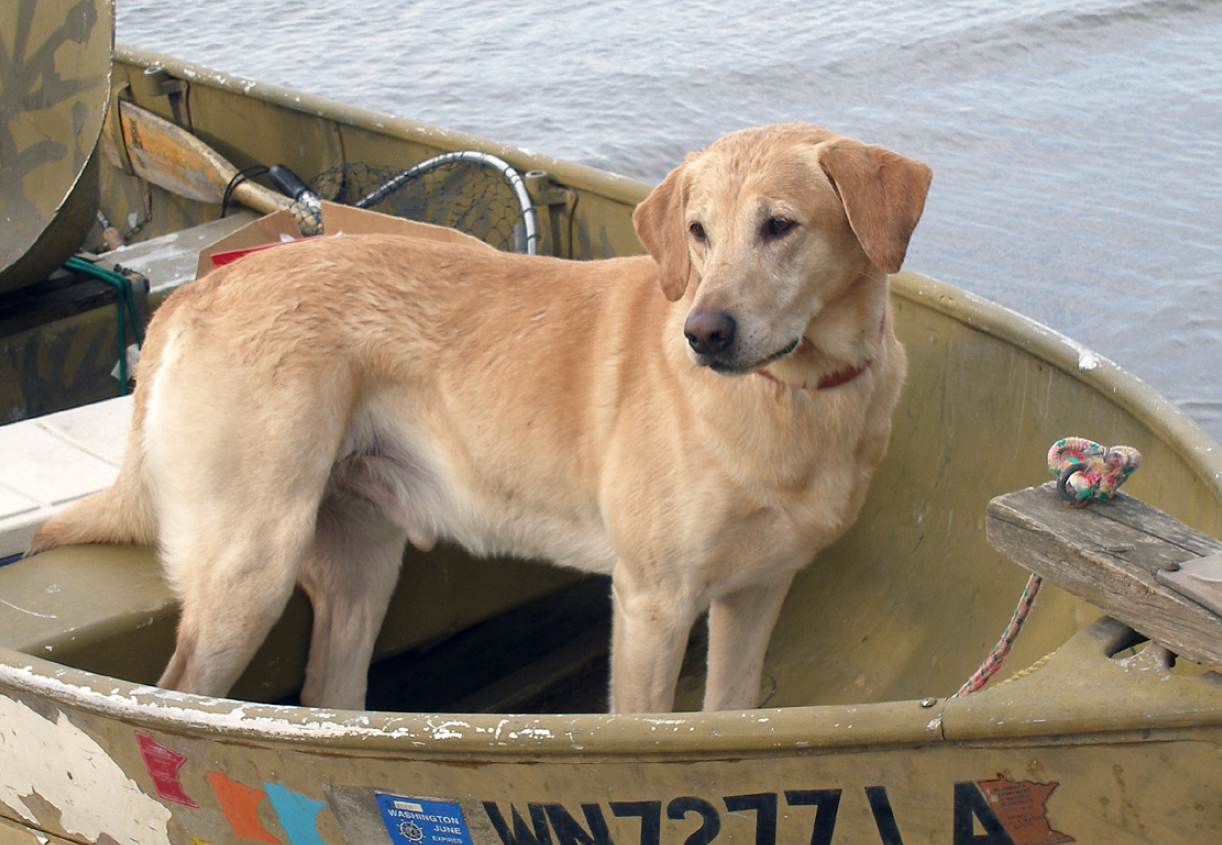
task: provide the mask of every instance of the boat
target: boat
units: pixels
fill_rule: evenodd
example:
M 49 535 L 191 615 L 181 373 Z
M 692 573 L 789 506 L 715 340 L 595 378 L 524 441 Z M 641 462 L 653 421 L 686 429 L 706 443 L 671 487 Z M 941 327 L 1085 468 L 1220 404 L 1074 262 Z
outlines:
M 613 843 L 1010 843 L 1213 843 L 1222 832 L 1222 717 L 1217 602 L 1175 597 L 1172 611 L 1154 619 L 1161 578 L 1104 589 L 1090 567 L 1141 557 L 1159 541 L 1190 570 L 1222 546 L 1222 449 L 1180 412 L 1120 367 L 1047 328 L 964 291 L 906 269 L 892 278 L 896 332 L 908 350 L 910 377 L 895 417 L 892 442 L 855 527 L 796 579 L 769 648 L 760 709 L 699 713 L 702 631 L 694 631 L 674 714 L 605 715 L 607 582 L 522 562 L 472 560 L 454 548 L 408 553 L 371 674 L 369 711 L 345 712 L 298 706 L 309 623 L 309 604 L 298 594 L 230 698 L 197 697 L 152 686 L 172 649 L 177 609 L 148 548 L 72 547 L 22 560 L 24 538 L 47 509 L 113 477 L 131 407 L 112 373 L 146 312 L 199 271 L 199 253 L 295 203 L 264 180 L 231 210 L 141 178 L 135 145 L 115 116 L 152 114 L 198 141 L 236 171 L 279 164 L 316 187 L 316 176 L 357 161 L 393 174 L 460 151 L 505 163 L 521 178 L 537 227 L 493 245 L 582 260 L 640 252 L 629 217 L 649 185 L 450 131 L 253 82 L 142 50 L 106 44 L 108 118 L 65 191 L 82 190 L 98 223 L 51 238 L 57 263 L 82 250 L 133 281 L 126 293 L 62 293 L 84 282 L 61 275 L 52 286 L 71 304 L 42 308 L 46 268 L 3 292 L 27 299 L 22 325 L 4 335 L 9 426 L 0 427 L 0 559 L 0 841 L 18 843 L 451 843 L 455 845 L 609 845 Z M 1071 434 L 1140 448 L 1143 463 L 1114 501 L 1048 510 L 1048 446 Z M 1049 574 L 1000 673 L 983 688 L 959 694 L 1010 623 L 1033 570 Z M 1076 555 L 1090 558 L 1073 578 L 1050 571 Z M 109 40 L 106 2 L 85 3 L 102 29 Z M 1096 531 L 1067 552 L 1065 532 Z

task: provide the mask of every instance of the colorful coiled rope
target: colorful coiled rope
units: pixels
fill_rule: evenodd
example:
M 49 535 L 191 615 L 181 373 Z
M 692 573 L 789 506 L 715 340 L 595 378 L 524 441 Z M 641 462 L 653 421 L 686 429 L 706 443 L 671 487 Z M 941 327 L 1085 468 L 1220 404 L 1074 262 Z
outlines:
M 1069 506 L 1082 507 L 1095 500 L 1105 500 L 1113 498 L 1120 487 L 1140 465 L 1142 455 L 1135 449 L 1128 446 L 1105 447 L 1093 441 L 1078 437 L 1068 437 L 1057 441 L 1049 450 L 1047 458 L 1048 469 L 1058 480 L 1058 492 Z

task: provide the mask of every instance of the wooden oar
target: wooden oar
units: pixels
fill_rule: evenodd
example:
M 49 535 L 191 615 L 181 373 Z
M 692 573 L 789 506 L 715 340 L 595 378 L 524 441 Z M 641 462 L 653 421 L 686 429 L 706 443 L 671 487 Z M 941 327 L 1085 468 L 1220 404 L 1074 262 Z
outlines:
M 118 104 L 124 145 L 133 171 L 140 177 L 171 192 L 196 201 L 208 203 L 221 203 L 227 188 L 238 172 L 226 159 L 191 133 L 129 102 L 119 100 Z M 250 181 L 242 181 L 230 192 L 232 200 L 264 213 L 294 209 L 292 200 Z M 109 132 L 104 134 L 106 152 L 117 166 L 123 166 L 118 152 L 109 140 L 117 135 Z M 108 119 L 114 119 L 113 111 Z

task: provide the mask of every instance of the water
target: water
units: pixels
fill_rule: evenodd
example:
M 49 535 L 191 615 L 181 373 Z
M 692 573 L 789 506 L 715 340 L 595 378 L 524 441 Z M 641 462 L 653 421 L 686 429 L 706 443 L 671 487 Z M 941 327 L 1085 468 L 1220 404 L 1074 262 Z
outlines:
M 337 0 L 309 5 L 298 0 L 118 0 L 118 41 L 174 55 L 228 72 L 451 128 L 655 182 L 688 151 L 742 126 L 789 120 L 810 120 L 927 161 L 936 173 L 927 208 L 906 265 L 999 302 L 1078 339 L 1142 378 L 1222 440 L 1222 28 L 1222 4 L 1213 0 L 952 0 L 831 0 L 827 2 L 675 0 L 441 2 L 437 0 Z

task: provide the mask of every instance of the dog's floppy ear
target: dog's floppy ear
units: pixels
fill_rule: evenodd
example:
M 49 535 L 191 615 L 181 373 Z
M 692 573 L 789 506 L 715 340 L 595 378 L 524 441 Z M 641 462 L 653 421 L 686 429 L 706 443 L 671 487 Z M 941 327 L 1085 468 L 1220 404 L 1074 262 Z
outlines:
M 841 198 L 851 227 L 869 259 L 884 272 L 895 274 L 901 267 L 911 235 L 921 216 L 932 175 L 931 169 L 923 163 L 900 155 L 877 145 L 867 145 L 851 139 L 837 139 L 820 150 L 820 164 Z
M 681 298 L 686 288 L 691 269 L 685 233 L 682 165 L 670 172 L 636 208 L 633 214 L 633 222 L 638 238 L 660 267 L 661 287 L 667 299 L 673 302 Z

